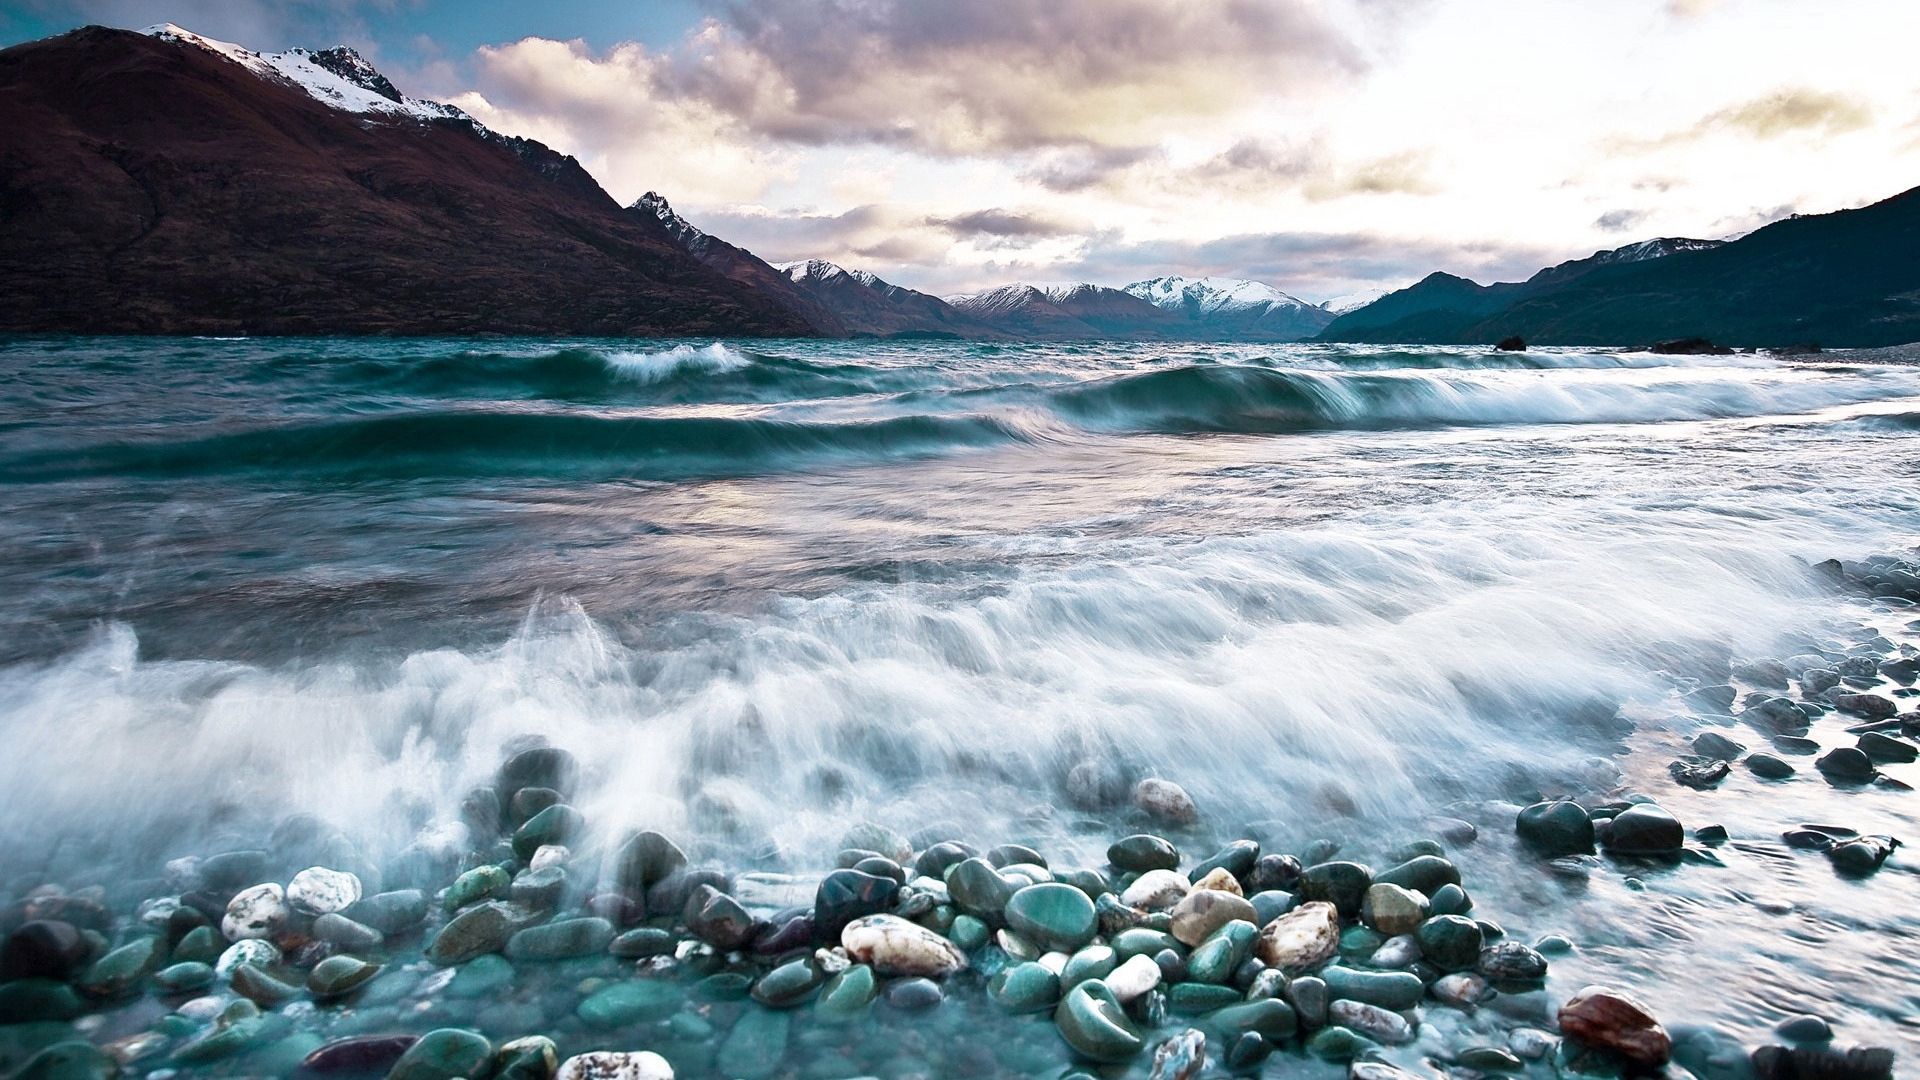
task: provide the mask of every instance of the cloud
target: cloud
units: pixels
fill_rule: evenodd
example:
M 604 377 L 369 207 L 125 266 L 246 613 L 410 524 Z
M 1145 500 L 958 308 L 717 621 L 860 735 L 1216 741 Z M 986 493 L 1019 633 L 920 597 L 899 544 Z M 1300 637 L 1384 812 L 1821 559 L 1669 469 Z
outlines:
M 1685 144 L 1716 136 L 1732 136 L 1765 141 L 1793 134 L 1841 135 L 1871 126 L 1875 117 L 1870 104 L 1856 95 L 1791 86 L 1716 110 L 1687 127 L 1653 138 L 1620 137 L 1609 141 L 1612 148 L 1643 151 Z
M 1429 152 L 1414 150 L 1351 162 L 1339 161 L 1320 138 L 1288 142 L 1248 137 L 1196 162 L 1178 163 L 1164 150 L 1145 151 L 1094 149 L 1075 149 L 1045 156 L 1022 177 L 1061 194 L 1097 189 L 1122 197 L 1157 195 L 1177 198 L 1267 196 L 1284 191 L 1297 191 L 1311 201 L 1322 202 L 1354 195 L 1397 194 L 1431 194 L 1440 189 L 1429 175 Z
M 1634 227 L 1646 219 L 1649 215 L 1647 211 L 1639 209 L 1615 209 L 1603 213 L 1594 220 L 1594 227 L 1606 232 L 1622 232 Z
M 1011 211 L 996 208 L 972 211 L 947 217 L 928 217 L 924 224 L 946 230 L 958 237 L 987 238 L 999 240 L 1021 240 L 1069 235 L 1085 230 L 1085 225 L 1034 213 Z
M 1061 146 L 1125 147 L 1148 144 L 1196 120 L 1243 112 L 1262 100 L 1353 76 L 1365 67 L 1361 50 L 1314 0 L 1049 0 L 983 0 L 935 5 L 909 0 L 726 0 L 686 38 L 665 51 L 630 43 L 596 54 L 583 45 L 532 38 L 483 52 L 483 93 L 502 102 L 535 94 L 550 114 L 579 114 L 574 124 L 604 123 L 604 82 L 624 82 L 633 96 L 682 103 L 759 138 L 809 145 L 872 143 L 908 147 L 937 154 L 971 154 Z M 536 69 L 545 63 L 567 69 L 564 84 Z M 563 96 L 568 86 L 578 89 L 578 101 Z

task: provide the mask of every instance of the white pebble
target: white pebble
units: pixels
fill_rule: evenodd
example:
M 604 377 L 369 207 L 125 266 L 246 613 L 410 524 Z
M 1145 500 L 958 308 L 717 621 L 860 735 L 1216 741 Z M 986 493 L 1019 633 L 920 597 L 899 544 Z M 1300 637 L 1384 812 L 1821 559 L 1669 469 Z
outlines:
M 624 1052 L 599 1051 L 574 1056 L 562 1062 L 554 1080 L 673 1080 L 674 1073 L 670 1064 L 658 1054 L 650 1051 Z
M 230 900 L 222 924 L 223 934 L 231 941 L 266 938 L 272 935 L 285 921 L 288 913 L 283 890 L 277 883 L 263 883 L 241 891 Z
M 313 915 L 340 912 L 358 901 L 362 894 L 362 883 L 357 876 L 349 872 L 322 867 L 310 867 L 296 875 L 286 889 L 286 900 L 295 909 Z
M 539 847 L 529 861 L 529 871 L 539 871 L 551 866 L 563 866 L 570 857 L 570 849 L 563 845 L 550 844 Z
M 1158 964 L 1149 956 L 1142 954 L 1133 956 L 1118 967 L 1103 980 L 1116 999 L 1124 1003 L 1130 1002 L 1152 990 L 1162 981 L 1162 971 Z
M 1146 911 L 1158 911 L 1171 909 L 1190 892 L 1191 886 L 1186 877 L 1172 870 L 1156 869 L 1141 874 L 1121 895 L 1120 900 L 1127 906 Z
M 229 946 L 216 961 L 215 968 L 217 974 L 222 977 L 230 977 L 234 969 L 244 962 L 264 969 L 278 963 L 281 958 L 280 950 L 268 941 L 256 939 L 243 939 Z

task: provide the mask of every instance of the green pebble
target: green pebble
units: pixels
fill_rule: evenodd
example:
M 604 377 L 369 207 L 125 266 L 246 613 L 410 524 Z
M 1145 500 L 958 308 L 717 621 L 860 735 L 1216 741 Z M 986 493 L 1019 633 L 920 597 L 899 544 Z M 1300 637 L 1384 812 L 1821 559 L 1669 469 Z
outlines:
M 513 984 L 516 976 L 514 964 L 498 954 L 487 954 L 475 958 L 460 967 L 444 992 L 447 997 L 465 999 L 491 998 Z
M 1020 1013 L 1045 1011 L 1054 1007 L 1060 999 L 1061 981 L 1056 974 L 1037 963 L 1021 963 L 998 973 L 988 983 L 988 993 L 997 1005 L 1010 1012 Z
M 426 1033 L 406 1051 L 387 1074 L 387 1080 L 476 1080 L 489 1076 L 493 1064 L 493 1047 L 486 1038 L 474 1032 L 450 1028 L 442 1028 Z
M 612 984 L 588 996 L 576 1007 L 575 1012 L 581 1021 L 593 1028 L 608 1029 L 667 1019 L 681 1009 L 684 999 L 676 987 L 662 981 L 635 979 Z
M 948 938 L 964 952 L 971 952 L 985 945 L 990 938 L 991 929 L 983 920 L 971 915 L 959 914 L 953 920 Z
M 816 1015 L 831 1021 L 840 1021 L 865 1013 L 877 991 L 876 977 L 868 965 L 854 965 L 829 979 L 823 988 L 815 1006 Z

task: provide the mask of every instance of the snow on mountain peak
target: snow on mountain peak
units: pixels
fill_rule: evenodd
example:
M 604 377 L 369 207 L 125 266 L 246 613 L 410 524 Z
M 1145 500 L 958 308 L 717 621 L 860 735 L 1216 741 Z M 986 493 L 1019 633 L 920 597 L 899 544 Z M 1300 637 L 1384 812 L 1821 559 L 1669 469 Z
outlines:
M 1223 312 L 1241 312 L 1279 308 L 1306 308 L 1312 306 L 1271 286 L 1250 280 L 1213 277 L 1194 278 L 1170 275 L 1137 282 L 1125 286 L 1124 291 L 1164 309 L 1194 316 L 1203 316 Z
M 837 264 L 823 259 L 808 259 L 779 264 L 775 267 L 797 283 L 810 279 L 824 281 L 849 273 Z
M 406 97 L 354 50 L 345 46 L 315 52 L 298 47 L 277 53 L 259 53 L 236 44 L 205 37 L 169 22 L 146 27 L 142 33 L 163 41 L 196 46 L 239 64 L 261 77 L 290 83 L 325 105 L 348 112 L 403 117 L 419 120 L 459 119 L 481 128 L 465 111 L 441 103 Z

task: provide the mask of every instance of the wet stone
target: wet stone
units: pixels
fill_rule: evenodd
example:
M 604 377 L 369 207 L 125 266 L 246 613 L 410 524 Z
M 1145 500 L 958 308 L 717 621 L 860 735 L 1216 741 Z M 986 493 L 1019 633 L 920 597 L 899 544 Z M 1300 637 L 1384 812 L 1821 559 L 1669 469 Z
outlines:
M 1124 871 L 1141 872 L 1157 869 L 1173 870 L 1179 865 L 1179 854 L 1171 843 L 1159 837 L 1146 834 L 1136 834 L 1114 842 L 1108 849 L 1108 860 L 1114 866 Z
M 1426 960 L 1442 970 L 1451 972 L 1471 969 L 1478 963 L 1483 943 L 1483 932 L 1479 925 L 1471 920 L 1460 916 L 1445 915 L 1433 917 L 1419 927 L 1415 934 Z
M 1303 872 L 1297 892 L 1302 901 L 1321 901 L 1333 904 L 1342 917 L 1351 918 L 1359 915 L 1364 896 L 1373 880 L 1371 871 L 1364 865 L 1351 862 L 1323 862 L 1307 867 Z
M 1725 760 L 1714 758 L 1690 757 L 1674 761 L 1669 766 L 1669 774 L 1674 781 L 1682 786 L 1703 790 L 1716 786 L 1729 775 L 1731 765 Z
M 303 1072 L 321 1075 L 347 1074 L 351 1075 L 370 1074 L 383 1075 L 419 1040 L 419 1036 L 408 1034 L 354 1036 L 328 1042 L 309 1053 L 299 1065 Z
M 799 959 L 779 966 L 760 978 L 753 986 L 751 995 L 755 1001 L 772 1008 L 791 1008 L 807 1001 L 825 980 L 810 959 Z
M 512 913 L 502 904 L 489 902 L 463 911 L 444 926 L 425 949 L 427 958 L 441 965 L 455 965 L 485 954 L 501 951 L 516 931 L 516 921 Z
M 690 933 L 718 949 L 727 950 L 737 949 L 750 940 L 755 928 L 754 919 L 738 900 L 710 885 L 702 884 L 688 898 L 683 919 Z
M 684 998 L 678 988 L 668 983 L 653 980 L 635 979 L 611 984 L 593 993 L 580 1002 L 575 1011 L 580 1020 L 590 1028 L 611 1029 L 647 1022 L 667 1019 L 679 1011 L 684 1003 Z
M 1749 756 L 1744 763 L 1751 772 L 1762 779 L 1780 780 L 1792 777 L 1796 771 L 1793 766 L 1775 755 L 1764 753 L 1756 753 Z
M 387 1074 L 388 1080 L 449 1080 L 486 1076 L 491 1070 L 493 1048 L 487 1039 L 473 1032 L 458 1029 L 444 1028 L 428 1032 L 407 1049 Z
M 1819 758 L 1816 762 L 1816 767 L 1829 781 L 1837 783 L 1864 783 L 1874 778 L 1877 771 L 1871 759 L 1858 747 L 1840 747 Z
M 1091 942 L 1097 929 L 1094 903 L 1084 892 L 1072 886 L 1058 883 L 1044 883 L 1027 886 L 1015 892 L 1008 900 L 1004 913 L 1008 926 L 1046 950 L 1073 951 Z
M 1684 844 L 1684 827 L 1671 814 L 1652 804 L 1635 804 L 1613 818 L 1604 844 L 1610 852 L 1634 855 L 1664 855 L 1678 852 Z
M 509 938 L 504 949 L 505 955 L 513 961 L 551 961 L 599 954 L 607 950 L 616 935 L 613 926 L 607 919 L 595 917 L 580 917 L 560 920 L 520 930 Z
M 1522 842 L 1541 856 L 1548 858 L 1593 853 L 1595 835 L 1591 817 L 1579 805 L 1567 800 L 1536 803 L 1522 810 L 1516 820 L 1516 832 Z

